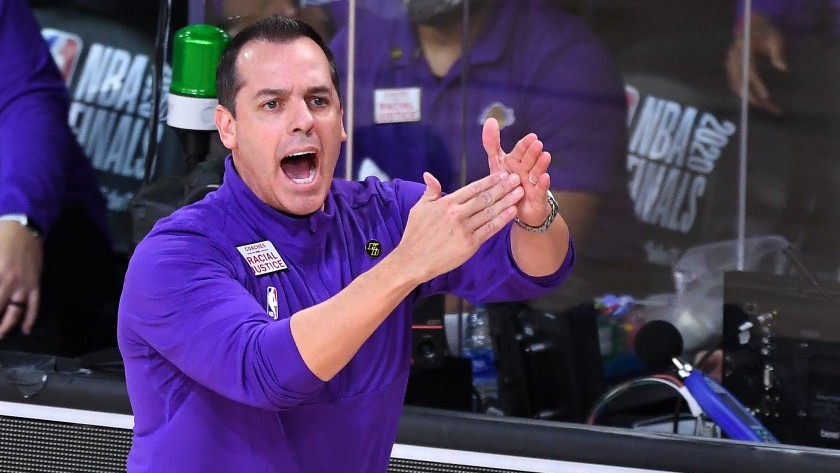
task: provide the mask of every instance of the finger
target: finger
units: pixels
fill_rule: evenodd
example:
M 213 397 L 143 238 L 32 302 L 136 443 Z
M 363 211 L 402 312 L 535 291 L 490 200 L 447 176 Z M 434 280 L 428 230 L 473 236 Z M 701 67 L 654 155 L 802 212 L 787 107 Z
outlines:
M 481 245 L 501 230 L 514 219 L 517 213 L 517 208 L 513 205 L 500 204 L 500 210 L 487 220 L 473 231 L 473 237 L 476 244 Z M 484 214 L 489 217 L 490 212 Z
M 763 103 L 762 108 L 769 113 L 778 116 L 785 114 L 783 108 L 771 100 L 768 100 Z
M 543 195 L 546 190 L 550 188 L 550 176 L 547 172 L 551 161 L 550 153 L 543 151 L 539 155 L 535 161 L 533 167 L 528 172 L 528 183 L 531 185 L 525 185 L 525 190 L 527 195 L 533 194 Z
M 22 332 L 27 335 L 31 334 L 33 328 L 38 314 L 40 297 L 39 294 L 39 289 L 36 288 L 30 292 L 27 301 L 27 308 L 21 328 Z
M 782 115 L 782 108 L 779 106 L 769 98 L 769 91 L 761 78 L 757 73 L 751 75 L 751 79 L 750 88 L 748 96 L 748 100 L 750 103 L 758 108 L 775 115 Z
M 780 36 L 776 36 L 771 40 L 767 42 L 767 53 L 772 66 L 776 69 L 783 72 L 787 71 L 787 66 L 784 43 Z
M 432 174 L 428 172 L 424 172 L 423 177 L 424 181 L 426 184 L 426 189 L 424 192 L 423 197 L 431 201 L 436 200 L 441 197 L 442 193 L 442 187 L 440 183 Z
M 497 200 L 489 205 L 482 206 L 468 218 L 465 226 L 468 231 L 477 232 L 483 232 L 479 239 L 483 238 L 488 229 L 481 230 L 482 228 L 495 221 L 489 228 L 489 230 L 495 229 L 501 221 L 503 226 L 507 221 L 506 214 L 512 211 L 511 220 L 516 213 L 515 206 L 524 196 L 524 190 L 521 186 L 517 186 L 511 191 L 504 194 Z
M 749 98 L 750 104 L 757 108 L 773 115 L 779 116 L 783 115 L 783 109 L 777 104 L 773 101 L 769 99 L 762 99 L 751 95 Z
M 468 184 L 460 189 L 446 196 L 446 198 L 452 200 L 456 203 L 461 204 L 465 203 L 498 184 L 508 185 L 508 190 L 514 186 L 506 183 L 510 176 L 508 173 L 504 172 L 500 174 L 492 174 L 483 178 Z
M 485 120 L 482 131 L 482 143 L 487 154 L 489 170 L 491 174 L 499 173 L 505 170 L 503 166 L 503 159 L 504 154 L 501 148 L 500 135 L 500 128 L 498 123 L 495 118 L 489 118 Z
M 521 178 L 523 178 L 523 182 L 527 180 L 533 185 L 535 181 L 546 169 L 539 169 L 536 166 L 543 152 L 543 144 L 541 141 L 534 139 L 522 156 L 520 164 L 520 172 L 527 174 Z
M 517 163 L 521 163 L 525 166 L 529 166 L 526 160 L 531 157 L 538 155 L 540 150 L 542 152 L 542 143 L 537 140 L 537 135 L 533 133 L 530 133 L 519 140 L 512 150 L 505 159 L 512 162 L 508 164 L 508 168 L 512 171 L 515 169 L 510 166 L 516 167 Z M 536 143 L 538 143 L 539 149 L 534 156 L 529 153 L 533 153 L 532 146 Z
M 520 183 L 521 181 L 519 175 L 515 174 L 511 174 L 499 180 L 495 185 L 476 194 L 470 199 L 462 203 L 466 215 L 471 216 L 484 211 L 489 207 L 498 202 L 506 196 L 521 189 Z M 519 197 L 514 200 L 519 200 Z
M 0 322 L 0 339 L 4 338 L 7 334 L 18 322 L 22 313 L 22 308 L 12 305 L 7 305 L 5 309 L 3 318 Z
M 529 142 L 521 155 L 521 162 L 524 168 L 527 169 L 533 167 L 543 150 L 543 143 L 535 137 L 536 135 L 531 134 L 522 139 L 533 137 L 533 140 L 528 140 Z
M 749 87 L 752 93 L 753 93 L 761 99 L 764 100 L 769 97 L 769 92 L 767 87 L 757 69 L 754 64 L 750 66 L 749 79 Z
M 4 308 L 6 307 L 11 299 L 12 295 L 13 288 L 8 285 L 0 284 L 0 313 L 3 313 Z
M 742 83 L 742 48 L 743 42 L 738 42 L 730 48 L 725 63 L 729 87 L 732 92 L 739 96 L 743 95 L 741 89 Z

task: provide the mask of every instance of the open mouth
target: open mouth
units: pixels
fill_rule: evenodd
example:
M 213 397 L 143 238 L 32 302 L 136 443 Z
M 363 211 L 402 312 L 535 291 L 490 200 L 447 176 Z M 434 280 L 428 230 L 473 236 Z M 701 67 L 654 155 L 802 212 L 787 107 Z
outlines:
M 316 157 L 315 153 L 307 152 L 295 153 L 285 157 L 280 164 L 281 168 L 288 178 L 297 184 L 307 184 L 314 181 L 316 173 Z

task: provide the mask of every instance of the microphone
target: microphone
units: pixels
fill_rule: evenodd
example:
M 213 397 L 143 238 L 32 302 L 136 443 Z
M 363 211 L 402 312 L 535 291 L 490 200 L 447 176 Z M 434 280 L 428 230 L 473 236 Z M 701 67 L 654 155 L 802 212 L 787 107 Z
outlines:
M 650 369 L 656 371 L 665 370 L 671 364 L 671 360 L 681 355 L 684 348 L 682 335 L 674 325 L 664 320 L 653 320 L 646 323 L 638 330 L 634 343 L 635 353 L 643 364 Z
M 688 390 L 705 413 L 731 439 L 770 443 L 780 442 L 726 389 L 699 370 L 695 370 L 691 365 L 678 359 L 683 349 L 682 336 L 674 325 L 664 320 L 654 320 L 642 326 L 637 334 L 634 346 L 637 355 L 642 362 L 652 370 L 663 370 L 671 363 L 677 368 L 677 372 Z
M 168 99 L 167 124 L 177 130 L 185 151 L 188 171 L 205 159 L 209 151 L 211 131 L 215 130 L 214 113 L 217 104 L 216 71 L 219 59 L 230 38 L 225 31 L 215 26 L 204 24 L 194 24 L 181 28 L 174 37 L 172 60 L 172 79 Z

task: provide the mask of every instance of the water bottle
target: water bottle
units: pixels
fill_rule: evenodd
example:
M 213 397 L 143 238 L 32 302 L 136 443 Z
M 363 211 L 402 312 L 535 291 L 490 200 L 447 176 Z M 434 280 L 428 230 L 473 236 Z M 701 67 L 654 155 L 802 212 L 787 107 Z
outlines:
M 489 315 L 483 306 L 478 306 L 467 317 L 465 325 L 465 337 L 463 345 L 463 355 L 472 361 L 473 386 L 480 399 L 479 410 L 484 411 L 489 407 L 493 405 L 498 397 L 498 384 L 493 343 L 490 327 Z

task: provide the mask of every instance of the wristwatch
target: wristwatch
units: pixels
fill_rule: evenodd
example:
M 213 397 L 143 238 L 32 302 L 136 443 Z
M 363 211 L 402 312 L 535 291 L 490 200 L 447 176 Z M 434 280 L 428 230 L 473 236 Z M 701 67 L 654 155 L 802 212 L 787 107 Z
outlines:
M 8 214 L 0 215 L 0 221 L 14 221 L 20 224 L 29 230 L 34 236 L 38 237 L 42 236 L 39 230 L 32 220 L 25 214 L 19 213 L 12 213 Z
M 517 225 L 526 230 L 533 233 L 542 233 L 548 230 L 548 229 L 559 213 L 559 206 L 551 191 L 547 191 L 548 202 L 550 207 L 550 212 L 545 221 L 539 226 L 532 226 L 522 222 L 518 217 L 514 217 L 514 221 Z

